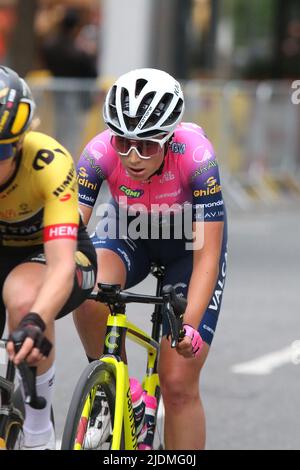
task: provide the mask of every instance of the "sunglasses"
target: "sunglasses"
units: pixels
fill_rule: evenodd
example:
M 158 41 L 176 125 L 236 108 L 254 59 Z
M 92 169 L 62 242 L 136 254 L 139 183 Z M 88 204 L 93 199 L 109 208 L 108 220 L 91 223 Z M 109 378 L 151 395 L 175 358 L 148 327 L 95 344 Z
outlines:
M 169 134 L 165 135 L 160 139 L 143 139 L 139 140 L 133 139 L 129 139 L 115 134 L 111 134 L 110 141 L 111 145 L 118 154 L 122 156 L 128 156 L 132 149 L 134 149 L 140 158 L 146 160 L 150 159 L 158 154 L 161 150 L 166 141 L 170 138 Z

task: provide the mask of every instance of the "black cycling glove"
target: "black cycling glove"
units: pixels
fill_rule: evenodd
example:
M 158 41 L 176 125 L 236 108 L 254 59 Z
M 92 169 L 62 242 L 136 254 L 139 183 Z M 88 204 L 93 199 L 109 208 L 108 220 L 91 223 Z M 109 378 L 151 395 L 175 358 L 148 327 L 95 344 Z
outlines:
M 45 337 L 43 333 L 46 327 L 45 323 L 41 317 L 36 313 L 31 312 L 24 317 L 21 321 L 16 329 L 9 335 L 9 340 L 13 341 L 15 348 L 16 352 L 20 349 L 27 337 L 31 338 L 34 342 L 34 347 L 36 347 L 44 356 L 48 356 L 52 348 L 52 343 Z

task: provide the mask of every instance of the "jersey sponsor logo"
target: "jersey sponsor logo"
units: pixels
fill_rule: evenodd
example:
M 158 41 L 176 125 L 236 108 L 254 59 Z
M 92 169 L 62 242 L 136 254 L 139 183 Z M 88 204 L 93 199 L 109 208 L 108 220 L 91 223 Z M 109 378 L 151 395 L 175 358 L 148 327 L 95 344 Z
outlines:
M 213 336 L 214 336 L 215 332 L 215 330 L 214 330 L 210 327 L 208 325 L 204 324 L 203 327 L 203 329 L 207 331 Z
M 208 308 L 212 310 L 216 311 L 219 309 L 224 288 L 226 275 L 227 259 L 227 253 L 226 251 L 224 258 L 224 260 L 222 264 L 221 270 L 217 284 L 214 293 L 212 297 L 211 302 Z
M 87 178 L 89 177 L 87 176 L 89 176 L 87 171 L 86 171 L 85 167 L 81 166 L 78 170 L 78 177 Z
M 19 206 L 18 216 L 22 216 L 30 214 L 32 211 L 27 203 L 21 203 Z
M 155 198 L 156 200 L 166 198 L 172 197 L 176 197 L 182 192 L 182 188 L 177 189 L 176 191 L 168 193 L 160 194 L 155 196 Z
M 141 197 L 144 193 L 144 190 L 140 189 L 134 189 L 134 190 L 125 186 L 126 185 L 121 185 L 119 188 L 127 197 L 132 198 L 137 198 Z
M 79 185 L 80 185 L 92 190 L 97 190 L 97 183 L 91 183 L 88 179 L 89 175 L 84 167 L 80 167 L 78 171 L 77 181 Z
M 204 205 L 205 208 L 210 208 L 220 206 L 224 205 L 223 204 L 223 200 L 218 200 L 218 201 L 205 204 Z
M 77 240 L 78 226 L 77 224 L 54 224 L 56 225 L 51 225 L 44 228 L 44 240 L 45 242 L 57 239 L 65 239 L 65 238 Z
M 12 208 L 7 208 L 9 209 L 1 210 L 0 211 L 0 218 L 3 219 L 12 219 L 16 217 L 17 216 L 17 212 Z
M 41 253 L 36 256 L 31 257 L 30 259 L 33 263 L 34 262 L 46 263 L 46 258 L 44 253 Z
M 77 177 L 77 180 L 78 184 L 92 190 L 97 190 L 97 183 L 91 183 L 88 179 Z
M 69 193 L 59 198 L 60 203 L 61 202 L 65 202 L 67 201 L 71 198 L 71 194 Z
M 213 156 L 211 152 L 207 149 L 206 149 L 204 145 L 199 145 L 201 146 L 196 147 L 193 153 L 193 160 L 197 163 L 202 163 L 212 159 Z
M 18 188 L 19 185 L 18 184 L 14 184 L 13 186 L 7 189 L 7 191 L 1 193 L 0 195 L 0 199 L 4 199 L 17 188 Z
M 210 170 L 211 168 L 219 166 L 215 160 L 212 160 L 207 163 L 207 164 L 200 167 L 193 173 L 192 178 L 191 176 L 192 181 L 198 176 L 199 176 L 204 173 Z
M 74 167 L 71 167 L 71 168 L 65 179 L 60 186 L 59 186 L 53 191 L 53 195 L 57 197 L 62 193 L 66 190 L 65 189 L 73 183 L 72 187 L 70 189 L 74 191 L 74 185 L 75 181 L 74 179 L 75 171 Z
M 33 235 L 42 230 L 42 221 L 38 221 L 35 223 L 31 223 L 27 225 L 20 225 L 17 223 L 15 224 L 7 223 L 7 225 L 0 225 L 0 233 L 9 237 L 17 236 L 18 237 L 25 237 Z
M 40 150 L 39 150 L 34 160 L 33 164 L 33 168 L 36 170 L 41 170 L 43 169 L 53 161 L 55 156 L 53 151 L 52 151 L 48 149 L 42 149 Z
M 67 156 L 67 153 L 61 148 L 57 148 L 53 150 L 56 152 L 62 154 L 65 156 Z
M 98 160 L 104 156 L 107 152 L 107 145 L 100 139 L 95 138 L 92 142 L 90 146 L 90 150 L 96 160 Z M 87 154 L 88 156 L 88 152 L 86 152 Z
M 160 180 L 160 183 L 163 184 L 166 182 L 167 182 L 171 181 L 175 179 L 175 175 L 170 171 L 166 171 L 168 172 L 165 172 Z
M 95 200 L 95 198 L 91 196 L 83 195 L 85 194 L 80 194 L 79 197 L 80 202 L 81 200 L 87 202 L 94 204 Z
M 185 154 L 186 148 L 186 144 L 184 143 L 176 142 L 172 142 L 170 145 L 171 151 L 176 154 L 181 154 L 181 155 Z
M 124 252 L 126 251 L 119 248 L 117 248 L 117 250 L 123 257 L 126 262 L 128 269 L 129 272 L 131 269 L 131 263 L 129 258 L 126 252 Z
M 207 179 L 205 184 L 209 187 L 213 187 L 217 185 L 217 181 L 215 177 L 213 176 L 212 176 Z
M 221 217 L 225 216 L 224 215 L 224 211 L 215 211 L 213 212 L 209 212 L 205 213 L 205 217 L 203 218 L 207 219 L 205 218 L 209 219 L 213 219 Z
M 194 197 L 199 197 L 213 195 L 221 191 L 221 185 L 218 184 L 216 178 L 212 176 L 206 180 L 205 184 L 207 187 L 207 189 L 205 190 L 201 189 L 197 190 L 194 190 L 193 195 L 194 193 Z
M 84 159 L 89 162 L 90 165 L 93 170 L 95 170 L 96 174 L 100 176 L 104 181 L 105 177 L 105 176 L 100 166 L 95 163 L 95 159 L 88 154 L 89 153 L 85 151 L 83 154 L 84 154 Z

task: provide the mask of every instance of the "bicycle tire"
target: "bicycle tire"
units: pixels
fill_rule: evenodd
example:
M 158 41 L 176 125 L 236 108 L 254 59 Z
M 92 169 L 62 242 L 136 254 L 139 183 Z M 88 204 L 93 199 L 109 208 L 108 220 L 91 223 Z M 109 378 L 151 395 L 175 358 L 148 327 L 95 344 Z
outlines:
M 20 412 L 17 410 L 12 409 L 9 414 L 2 417 L 6 420 L 5 429 L 5 438 L 6 450 L 18 450 L 22 448 L 23 442 L 23 418 Z
M 63 433 L 61 450 L 72 450 L 76 449 L 75 444 L 78 443 L 78 436 L 80 436 L 80 450 L 98 450 L 109 449 L 111 444 L 111 437 L 113 430 L 113 424 L 116 396 L 115 374 L 113 368 L 108 364 L 98 361 L 94 361 L 85 368 L 75 388 L 70 404 Z M 109 411 L 109 417 L 106 418 L 107 426 L 110 425 L 110 438 L 103 436 L 103 442 L 99 441 L 95 447 L 85 446 L 86 437 L 82 436 L 84 431 L 85 435 L 90 422 L 91 412 L 88 419 L 81 416 L 86 402 L 89 396 L 95 393 L 95 388 L 105 394 L 105 399 L 107 403 Z M 123 446 L 124 439 L 122 437 L 121 442 L 121 446 Z

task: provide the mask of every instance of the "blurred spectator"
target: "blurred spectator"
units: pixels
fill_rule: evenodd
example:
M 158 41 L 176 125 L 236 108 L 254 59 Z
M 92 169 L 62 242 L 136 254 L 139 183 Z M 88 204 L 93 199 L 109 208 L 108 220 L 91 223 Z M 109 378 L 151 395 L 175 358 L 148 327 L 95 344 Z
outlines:
M 7 54 L 7 50 L 12 34 L 16 22 L 15 9 L 15 5 L 8 6 L 4 6 L 4 7 L 0 5 L 0 63 L 5 63 L 7 59 L 6 54 Z
M 45 68 L 49 70 L 55 78 L 68 79 L 74 79 L 68 83 L 62 82 L 55 88 L 54 95 L 56 110 L 55 116 L 56 128 L 55 137 L 65 145 L 75 159 L 80 152 L 79 146 L 84 122 L 84 114 L 91 106 L 91 95 L 88 87 L 85 91 L 81 91 L 77 79 L 95 79 L 97 75 L 97 38 L 95 33 L 96 25 L 88 25 L 84 10 L 72 8 L 63 9 L 56 8 L 52 17 L 52 26 L 49 30 L 43 20 L 43 15 L 40 15 L 39 20 L 36 24 L 39 28 L 37 32 L 40 36 L 40 49 L 42 62 Z
M 97 49 L 93 41 L 89 41 L 87 37 L 79 36 L 83 26 L 79 10 L 73 9 L 67 9 L 58 28 L 58 31 L 46 37 L 41 48 L 43 59 L 47 68 L 51 71 L 54 76 L 59 77 L 88 78 L 93 78 L 97 77 L 97 69 L 96 65 L 97 53 Z

